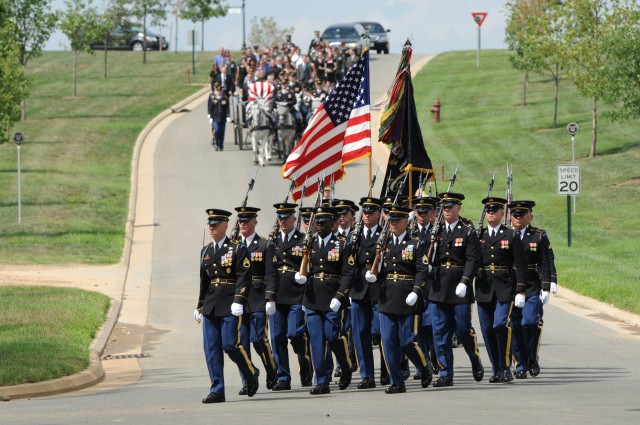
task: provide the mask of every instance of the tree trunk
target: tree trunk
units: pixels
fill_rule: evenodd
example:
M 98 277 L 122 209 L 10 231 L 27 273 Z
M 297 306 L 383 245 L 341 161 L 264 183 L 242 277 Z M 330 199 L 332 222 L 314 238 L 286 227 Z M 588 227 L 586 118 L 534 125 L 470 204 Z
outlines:
M 204 18 L 201 22 L 201 33 L 202 31 L 201 38 L 201 52 L 204 52 L 204 23 L 205 25 Z
M 143 64 L 147 64 L 146 63 L 147 40 L 146 33 L 147 35 L 146 18 L 147 17 L 146 10 L 146 4 L 144 8 L 143 23 Z
M 73 62 L 72 83 L 72 97 L 76 97 L 76 88 L 77 68 L 77 49 L 73 49 Z
M 24 98 L 21 103 L 21 120 L 24 121 L 25 121 L 27 117 L 27 113 L 26 98 Z
M 595 158 L 596 154 L 597 132 L 597 100 L 595 97 L 593 101 L 592 118 L 592 139 L 591 148 L 589 156 L 590 159 Z
M 104 43 L 104 61 L 103 65 L 104 67 L 103 74 L 103 78 L 106 79 L 107 79 L 107 47 L 109 39 L 108 34 L 108 33 L 105 34 Z
M 178 18 L 178 14 L 176 14 L 175 30 L 174 49 L 174 53 L 178 54 L 177 44 L 178 46 L 178 23 L 179 19 Z
M 528 72 L 526 72 L 525 75 L 523 83 L 523 106 L 526 106 L 527 104 L 526 97 L 528 81 Z
M 557 113 L 558 109 L 559 87 L 559 66 L 560 65 L 556 64 L 556 71 L 554 77 L 554 105 L 553 124 L 553 128 L 556 129 L 557 127 Z

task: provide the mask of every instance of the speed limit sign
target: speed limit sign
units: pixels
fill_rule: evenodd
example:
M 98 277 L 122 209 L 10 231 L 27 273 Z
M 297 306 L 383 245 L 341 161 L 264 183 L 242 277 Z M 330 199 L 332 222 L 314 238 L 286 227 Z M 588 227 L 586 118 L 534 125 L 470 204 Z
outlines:
M 558 195 L 580 195 L 580 165 L 558 165 L 557 168 L 558 185 L 557 192 Z

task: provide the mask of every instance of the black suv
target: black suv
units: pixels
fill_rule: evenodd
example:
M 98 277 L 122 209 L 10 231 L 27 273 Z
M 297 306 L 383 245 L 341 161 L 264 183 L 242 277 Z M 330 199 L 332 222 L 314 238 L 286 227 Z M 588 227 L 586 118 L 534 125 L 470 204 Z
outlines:
M 162 50 L 168 50 L 169 45 L 165 37 L 147 30 L 146 36 L 141 27 L 125 25 L 120 25 L 113 28 L 109 33 L 106 49 L 111 50 L 125 50 L 142 51 L 144 47 L 144 42 L 146 37 L 146 45 L 147 50 L 159 50 L 161 45 Z M 105 44 L 104 39 L 91 43 L 91 48 L 95 50 L 105 50 Z

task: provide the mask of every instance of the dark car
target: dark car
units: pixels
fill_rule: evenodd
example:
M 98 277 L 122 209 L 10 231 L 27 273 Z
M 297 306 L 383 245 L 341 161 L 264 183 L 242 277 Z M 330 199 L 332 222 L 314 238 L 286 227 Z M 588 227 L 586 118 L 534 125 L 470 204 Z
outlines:
M 169 45 L 165 37 L 147 30 L 145 34 L 141 27 L 124 25 L 119 25 L 112 29 L 109 33 L 107 41 L 106 49 L 111 50 L 124 50 L 143 51 L 146 37 L 146 46 L 147 50 L 159 50 L 161 45 L 162 50 L 168 50 Z M 95 50 L 105 50 L 105 39 L 91 43 L 91 48 Z
M 370 36 L 370 46 L 371 50 L 375 50 L 379 54 L 383 51 L 385 55 L 389 53 L 389 42 L 387 33 L 391 31 L 390 29 L 386 29 L 379 23 L 366 21 L 368 22 L 359 22 Z
M 321 36 L 322 41 L 327 41 L 332 48 L 336 47 L 344 49 L 354 49 L 356 55 L 360 55 L 365 44 L 365 41 L 362 37 L 366 32 L 363 26 L 357 23 L 347 23 L 345 24 L 335 24 L 330 26 L 325 29 Z

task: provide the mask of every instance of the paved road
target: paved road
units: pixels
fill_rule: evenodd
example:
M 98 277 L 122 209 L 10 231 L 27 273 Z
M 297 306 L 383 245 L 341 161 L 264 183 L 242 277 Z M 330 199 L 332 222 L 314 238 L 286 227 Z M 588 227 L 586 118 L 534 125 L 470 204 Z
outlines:
M 198 293 L 198 253 L 202 243 L 206 207 L 231 209 L 242 201 L 248 181 L 254 170 L 250 154 L 236 150 L 228 130 L 225 152 L 214 152 L 209 142 L 209 133 L 204 103 L 176 120 L 161 136 L 155 156 L 155 229 L 147 324 L 143 349 L 150 356 L 139 360 L 143 377 L 131 385 L 100 393 L 84 392 L 75 395 L 16 401 L 0 405 L 0 424 L 174 424 L 279 423 L 295 419 L 311 423 L 424 423 L 428 422 L 530 424 L 536 423 L 593 424 L 640 424 L 640 356 L 640 338 L 618 333 L 603 325 L 554 306 L 556 299 L 545 308 L 545 327 L 541 350 L 541 376 L 507 385 L 496 385 L 473 382 L 469 361 L 461 348 L 456 350 L 456 379 L 454 388 L 423 390 L 417 381 L 408 381 L 408 394 L 388 396 L 381 389 L 358 391 L 354 385 L 342 392 L 334 385 L 329 396 L 313 397 L 294 379 L 292 392 L 270 393 L 263 386 L 253 399 L 238 396 L 240 381 L 235 364 L 226 360 L 227 404 L 203 405 L 199 402 L 208 391 L 209 382 L 201 346 L 201 327 L 193 322 L 192 313 Z M 250 204 L 264 209 L 257 232 L 267 234 L 273 222 L 272 204 L 284 198 L 288 185 L 280 176 L 280 167 L 275 164 L 258 170 L 258 180 L 250 197 Z M 381 97 L 393 78 L 398 56 L 374 56 L 372 62 L 372 100 Z M 337 184 L 336 196 L 357 199 L 367 190 L 367 164 L 363 162 L 348 168 L 346 180 Z M 489 363 L 483 345 L 481 351 L 485 365 Z

